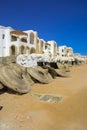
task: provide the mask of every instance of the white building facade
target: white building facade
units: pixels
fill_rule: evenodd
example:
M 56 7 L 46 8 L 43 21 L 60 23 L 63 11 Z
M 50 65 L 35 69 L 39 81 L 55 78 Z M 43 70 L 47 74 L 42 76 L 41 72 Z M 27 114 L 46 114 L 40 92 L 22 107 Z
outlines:
M 4 56 L 2 57 L 9 56 L 9 50 L 11 43 L 10 31 L 14 30 L 10 27 L 6 27 L 0 26 L 0 57 Z
M 41 40 L 38 36 L 38 33 L 36 31 L 30 30 L 24 31 L 14 30 L 13 28 L 9 27 L 0 26 L 0 57 L 13 56 L 13 55 L 26 54 L 26 53 L 29 54 L 34 53 L 38 54 L 42 54 L 46 52 L 47 51 L 49 51 L 53 58 L 56 54 L 57 50 L 57 45 L 55 41 L 49 41 L 47 42 L 42 39 Z M 45 45 L 47 44 L 45 43 L 49 44 L 49 49 L 47 49 Z
M 25 31 L 15 30 L 13 28 L 9 27 L 0 26 L 0 57 L 15 56 L 16 54 L 16 56 L 20 54 L 33 54 L 31 53 L 40 54 L 45 54 L 49 56 L 51 57 L 49 58 L 53 58 L 52 59 L 56 57 L 57 58 L 65 60 L 71 59 L 72 61 L 76 55 L 74 55 L 73 50 L 71 47 L 68 47 L 64 45 L 65 46 L 58 46 L 56 42 L 53 40 L 49 41 L 45 41 L 45 40 L 38 37 L 38 35 L 37 31 L 29 30 Z M 79 56 L 78 56 L 78 57 L 82 58 Z
M 60 60 L 63 61 L 61 60 L 66 61 L 74 61 L 74 53 L 72 48 L 70 47 L 68 47 L 64 45 L 65 46 L 59 46 L 58 49 L 58 54 L 57 52 L 59 60 Z
M 57 43 L 55 41 L 52 40 L 47 42 L 50 46 L 50 50 L 51 58 L 53 58 L 57 56 Z

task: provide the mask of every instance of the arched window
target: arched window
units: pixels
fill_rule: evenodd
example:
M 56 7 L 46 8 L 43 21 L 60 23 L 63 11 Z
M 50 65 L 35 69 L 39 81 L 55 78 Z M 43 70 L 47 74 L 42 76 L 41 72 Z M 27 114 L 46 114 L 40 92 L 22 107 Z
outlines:
M 34 44 L 34 35 L 31 31 L 30 36 L 30 43 L 33 44 Z
M 30 54 L 30 49 L 27 45 L 26 50 L 26 54 Z
M 27 39 L 25 38 L 21 38 L 21 41 L 27 43 Z
M 54 43 L 54 54 L 58 53 L 57 52 L 56 45 Z
M 30 50 L 30 54 L 35 53 L 35 48 L 31 48 Z
M 39 53 L 39 39 L 37 37 L 36 49 L 37 53 Z
M 39 39 L 37 37 L 37 43 L 39 46 Z
M 20 54 L 25 54 L 25 48 L 26 47 L 22 46 L 20 48 Z
M 40 52 L 42 55 L 43 51 L 43 44 L 44 44 L 42 40 L 41 39 L 40 46 Z
M 10 54 L 11 56 L 16 55 L 16 50 L 17 52 L 15 45 L 12 45 L 10 48 Z

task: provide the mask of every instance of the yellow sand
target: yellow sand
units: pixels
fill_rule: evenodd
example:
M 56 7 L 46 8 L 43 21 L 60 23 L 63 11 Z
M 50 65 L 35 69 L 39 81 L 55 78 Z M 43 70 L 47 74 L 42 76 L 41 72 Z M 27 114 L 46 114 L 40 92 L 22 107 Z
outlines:
M 3 108 L 0 112 L 0 130 L 87 130 L 87 64 L 76 67 L 72 67 L 71 69 L 70 76 L 69 78 L 62 78 L 58 77 L 48 84 L 34 84 L 32 87 L 32 92 L 30 95 L 29 93 L 24 95 L 17 95 L 8 93 L 4 93 L 0 95 L 0 105 L 4 106 L 3 107 Z M 40 102 L 39 97 L 34 95 L 34 93 L 45 94 L 50 94 L 54 95 L 61 96 L 63 97 L 61 101 L 59 103 L 55 104 L 47 102 L 41 101 Z

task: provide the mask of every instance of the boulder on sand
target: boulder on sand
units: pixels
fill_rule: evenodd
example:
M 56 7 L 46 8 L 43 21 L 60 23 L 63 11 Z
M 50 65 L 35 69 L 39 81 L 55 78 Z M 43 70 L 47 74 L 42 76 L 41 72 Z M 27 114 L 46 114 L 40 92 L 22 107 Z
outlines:
M 55 69 L 49 66 L 44 66 L 44 68 L 48 68 L 48 71 L 52 76 L 54 78 L 57 76 L 65 77 L 69 77 L 69 74 L 63 69 Z
M 38 81 L 42 83 L 48 83 L 52 81 L 53 80 L 51 75 L 50 74 L 43 71 L 43 72 L 37 68 L 31 68 L 31 67 L 27 69 L 27 71 L 31 76 L 32 77 Z
M 0 82 L 3 84 L 7 87 L 21 94 L 24 93 L 28 93 L 30 90 L 30 85 L 26 83 L 23 77 L 21 77 L 21 74 L 17 73 L 17 71 L 13 69 L 11 69 L 13 68 L 7 65 L 3 66 L 0 70 Z
M 4 86 L 1 82 L 0 85 L 0 90 L 4 88 Z

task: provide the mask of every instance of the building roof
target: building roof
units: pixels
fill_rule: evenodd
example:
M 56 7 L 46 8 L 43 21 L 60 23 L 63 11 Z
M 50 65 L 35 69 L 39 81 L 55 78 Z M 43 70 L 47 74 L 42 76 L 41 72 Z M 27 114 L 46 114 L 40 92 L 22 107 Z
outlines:
M 13 30 L 15 31 L 11 31 L 10 33 L 18 36 L 24 35 L 27 36 L 27 33 L 17 30 Z

